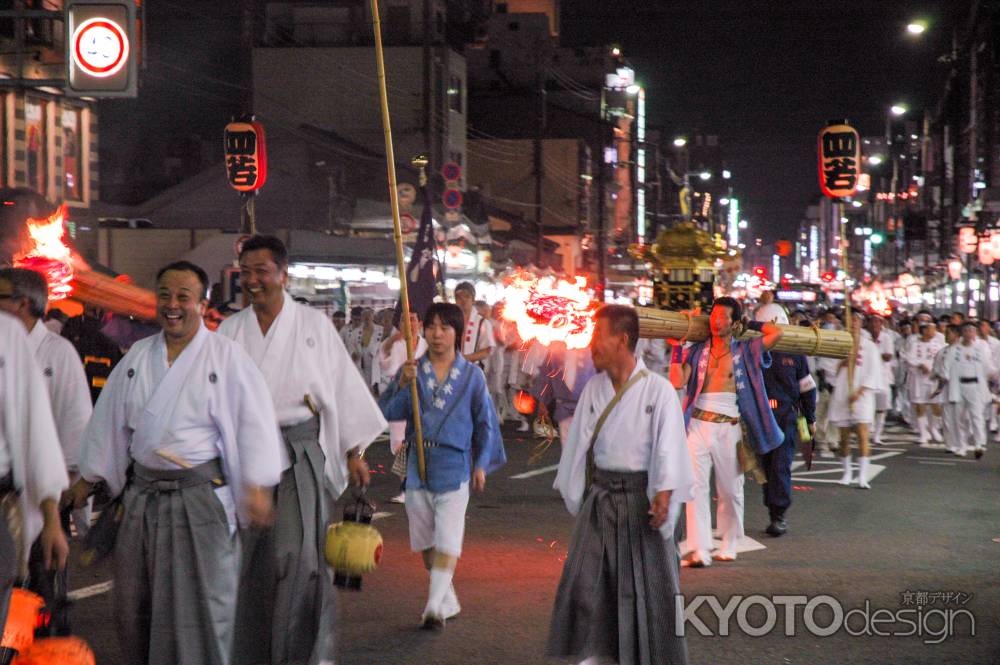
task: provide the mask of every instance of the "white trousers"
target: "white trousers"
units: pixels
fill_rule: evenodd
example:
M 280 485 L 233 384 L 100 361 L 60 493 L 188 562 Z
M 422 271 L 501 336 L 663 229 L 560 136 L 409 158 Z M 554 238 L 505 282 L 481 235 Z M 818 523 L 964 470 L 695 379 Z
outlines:
M 740 471 L 737 455 L 737 445 L 742 435 L 740 426 L 726 423 L 711 423 L 691 418 L 687 439 L 694 473 L 693 497 L 686 507 L 687 544 L 694 556 L 707 561 L 713 548 L 709 479 L 714 466 L 716 492 L 718 496 L 717 524 L 722 540 L 719 553 L 735 556 L 735 549 L 744 534 L 744 492 L 743 475 Z
M 960 413 L 959 403 L 945 402 L 943 405 L 943 415 L 942 419 L 943 429 L 943 437 L 946 447 L 953 452 L 963 454 L 965 453 L 967 446 L 960 423 L 959 417 Z
M 835 432 L 831 437 L 829 422 L 829 407 L 832 394 L 830 391 L 822 391 L 818 394 L 816 410 L 816 439 L 817 445 L 821 448 L 829 448 L 830 441 L 836 441 L 838 436 Z
M 558 424 L 560 440 L 563 445 L 568 441 L 570 430 L 573 420 L 573 416 L 569 416 L 559 421 Z
M 974 383 L 960 385 L 960 400 L 957 404 L 959 411 L 960 426 L 962 432 L 960 437 L 964 444 L 977 449 L 985 449 L 987 439 L 986 424 L 986 397 L 980 385 Z
M 469 500 L 469 482 L 464 482 L 457 490 L 440 493 L 433 493 L 423 489 L 407 490 L 405 503 L 412 551 L 421 552 L 432 548 L 439 552 L 458 558 L 461 554 L 464 536 L 466 508 Z

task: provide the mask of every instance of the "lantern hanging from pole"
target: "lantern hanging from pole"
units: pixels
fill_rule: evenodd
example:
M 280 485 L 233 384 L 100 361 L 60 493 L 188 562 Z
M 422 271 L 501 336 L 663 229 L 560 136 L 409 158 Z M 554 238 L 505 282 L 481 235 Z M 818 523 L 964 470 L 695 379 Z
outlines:
M 969 226 L 960 228 L 959 233 L 959 248 L 962 253 L 970 254 L 976 253 L 979 239 L 974 227 Z
M 514 407 L 520 414 L 527 415 L 533 414 L 537 406 L 537 400 L 529 393 L 522 390 L 515 395 L 513 402 Z
M 961 276 L 963 267 L 962 261 L 958 259 L 952 259 L 948 264 L 948 270 L 950 279 L 954 280 L 958 280 Z
M 987 266 L 993 263 L 995 258 L 992 252 L 992 247 L 990 243 L 984 241 L 979 244 L 978 249 L 978 259 L 981 264 Z
M 263 125 L 255 121 L 239 121 L 227 124 L 224 133 L 225 160 L 229 184 L 236 190 L 242 192 L 251 192 L 262 188 L 267 179 L 267 160 L 265 135 Z
M 1000 231 L 992 231 L 989 237 L 989 241 L 991 248 L 992 253 L 994 257 L 1000 257 Z
M 860 138 L 858 132 L 845 121 L 831 123 L 821 131 L 818 137 L 818 172 L 821 192 L 829 198 L 839 198 L 853 196 L 856 192 L 860 176 L 861 155 Z

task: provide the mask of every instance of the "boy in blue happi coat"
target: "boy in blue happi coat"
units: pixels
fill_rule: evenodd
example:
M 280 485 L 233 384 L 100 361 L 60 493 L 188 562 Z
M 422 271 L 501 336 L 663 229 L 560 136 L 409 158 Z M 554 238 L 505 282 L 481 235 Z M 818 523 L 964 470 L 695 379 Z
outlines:
M 452 583 L 454 570 L 461 552 L 470 481 L 473 489 L 484 491 L 487 475 L 504 464 L 506 457 L 495 411 L 482 370 L 462 357 L 459 352 L 464 324 L 463 312 L 454 304 L 434 303 L 426 311 L 424 333 L 429 349 L 423 358 L 407 362 L 378 402 L 387 420 L 407 420 L 408 471 L 406 482 L 406 506 L 412 550 L 421 552 L 430 575 L 428 600 L 421 621 L 423 628 L 441 630 L 445 620 L 459 614 L 460 608 Z M 426 465 L 426 479 L 420 479 L 414 443 L 413 417 L 410 384 L 415 376 L 417 381 Z

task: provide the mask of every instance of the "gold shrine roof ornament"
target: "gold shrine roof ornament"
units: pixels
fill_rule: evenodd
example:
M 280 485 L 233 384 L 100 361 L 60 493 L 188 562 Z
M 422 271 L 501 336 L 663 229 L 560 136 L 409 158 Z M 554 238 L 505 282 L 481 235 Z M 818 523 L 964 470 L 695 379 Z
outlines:
M 699 265 L 713 265 L 719 259 L 725 259 L 729 257 L 728 253 L 721 243 L 691 222 L 682 222 L 670 228 L 661 231 L 654 243 L 650 245 L 634 245 L 630 250 L 634 258 L 658 265 L 662 269 L 668 269 L 672 267 Z

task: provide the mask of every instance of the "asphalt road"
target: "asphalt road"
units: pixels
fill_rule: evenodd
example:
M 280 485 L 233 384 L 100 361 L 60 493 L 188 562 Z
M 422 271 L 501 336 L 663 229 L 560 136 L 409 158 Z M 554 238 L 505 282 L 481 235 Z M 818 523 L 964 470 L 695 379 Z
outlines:
M 982 461 L 956 459 L 941 451 L 918 448 L 909 432 L 891 427 L 884 446 L 874 447 L 873 468 L 877 471 L 870 492 L 839 486 L 840 460 L 818 460 L 811 472 L 796 468 L 788 534 L 775 540 L 762 533 L 768 519 L 756 485 L 746 483 L 746 546 L 735 562 L 681 571 L 681 588 L 689 607 L 699 602 L 697 619 L 686 624 L 691 664 L 953 663 L 1000 664 L 1000 583 L 1000 533 L 1000 447 L 993 443 Z M 471 498 L 464 551 L 454 582 L 464 611 L 438 635 L 416 629 L 428 588 L 419 556 L 409 551 L 404 508 L 382 501 L 377 524 L 386 542 L 382 567 L 366 578 L 362 592 L 341 592 L 341 665 L 466 665 L 551 663 L 542 656 L 553 600 L 573 523 L 551 487 L 559 452 L 558 441 L 537 461 L 529 461 L 537 442 L 507 430 L 509 464 L 490 478 L 486 492 Z M 125 665 L 118 652 L 107 585 L 109 569 L 81 570 L 74 565 L 70 586 L 82 595 L 73 608 L 74 630 L 93 645 L 99 665 Z M 371 494 L 388 499 L 398 488 L 386 446 L 378 445 L 369 456 L 377 472 Z M 772 629 L 763 599 L 746 599 L 754 594 L 792 604 L 791 621 L 786 627 L 787 605 L 777 604 Z M 847 626 L 828 636 L 814 635 L 835 621 L 834 604 L 848 615 Z M 714 595 L 720 608 L 733 610 L 729 621 L 720 622 L 704 594 Z

